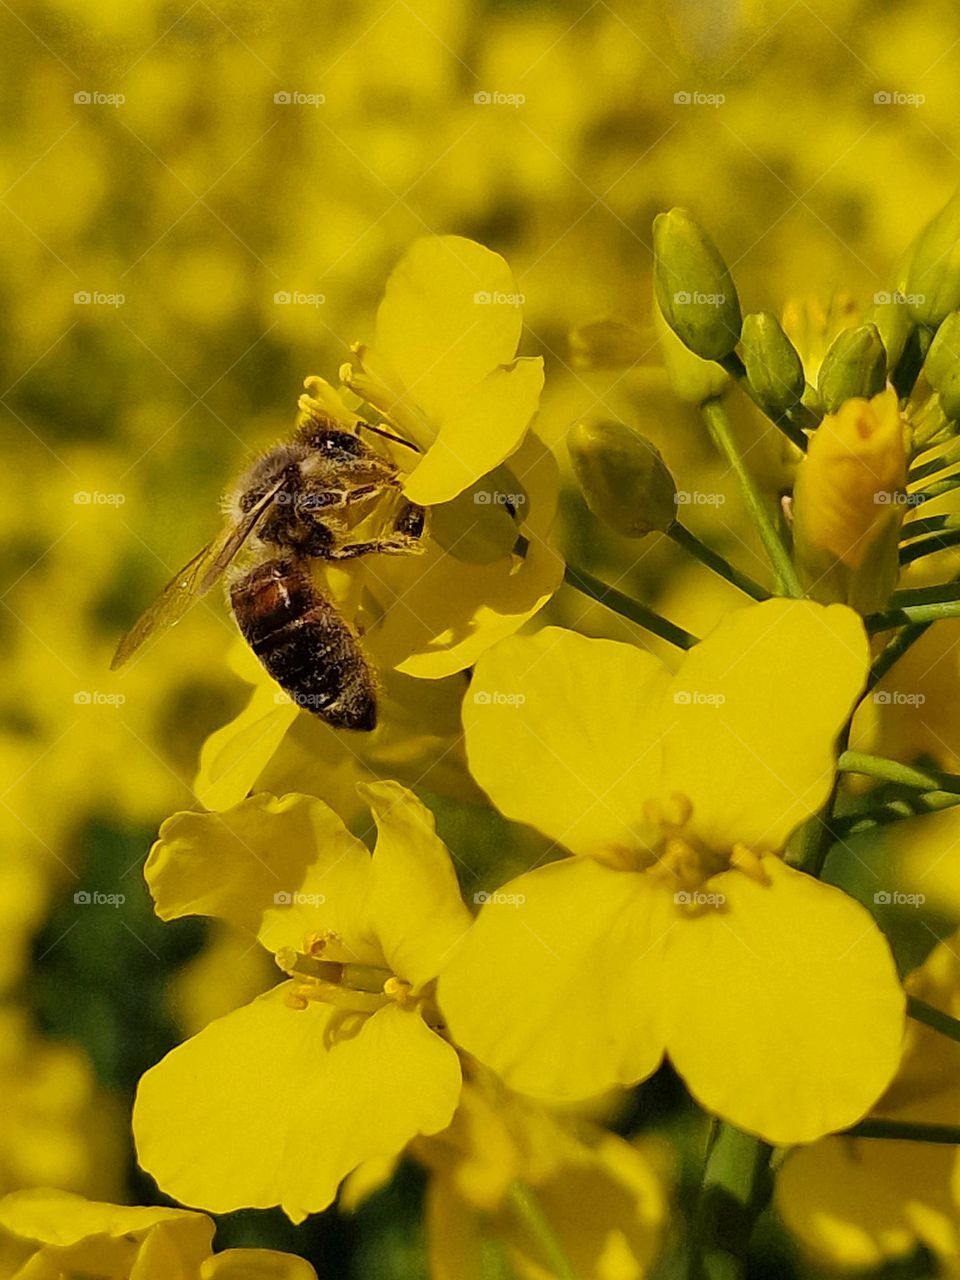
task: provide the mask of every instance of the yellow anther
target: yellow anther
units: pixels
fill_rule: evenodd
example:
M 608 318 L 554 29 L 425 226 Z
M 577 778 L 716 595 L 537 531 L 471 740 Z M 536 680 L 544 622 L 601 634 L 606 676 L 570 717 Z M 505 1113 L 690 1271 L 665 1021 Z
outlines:
M 664 826 L 680 829 L 686 826 L 692 816 L 693 808 L 691 800 L 684 793 L 674 792 L 662 807 L 662 821 Z
M 410 1003 L 412 990 L 410 983 L 396 977 L 391 977 L 383 983 L 383 993 L 395 1001 L 401 1006 Z
M 770 879 L 763 865 L 762 856 L 745 845 L 739 843 L 734 845 L 730 855 L 730 864 L 738 869 L 755 881 L 765 886 L 770 884 Z
M 309 1006 L 309 1001 L 300 988 L 296 988 L 287 993 L 284 1002 L 287 1008 L 299 1011 L 305 1010 Z

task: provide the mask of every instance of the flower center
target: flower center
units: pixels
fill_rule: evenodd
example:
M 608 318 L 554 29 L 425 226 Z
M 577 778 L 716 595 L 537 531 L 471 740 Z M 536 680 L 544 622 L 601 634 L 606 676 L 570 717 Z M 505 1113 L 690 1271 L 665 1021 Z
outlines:
M 655 860 L 647 869 L 646 873 L 672 889 L 675 901 L 685 914 L 696 914 L 710 908 L 723 908 L 724 893 L 710 890 L 708 882 L 722 871 L 736 868 L 761 883 L 769 883 L 759 854 L 739 842 L 729 850 L 718 852 L 705 846 L 688 828 L 694 807 L 688 797 L 680 793 L 673 793 L 666 801 L 650 800 L 644 806 L 644 814 L 650 824 L 660 829 L 661 837 L 655 849 Z
M 333 933 L 312 933 L 304 939 L 303 950 L 285 946 L 276 952 L 275 960 L 279 968 L 296 981 L 286 1000 L 289 1007 L 301 1010 L 307 1008 L 310 1002 L 327 1003 L 355 1013 L 371 1013 L 392 1003 L 407 1007 L 416 1003 L 410 984 L 398 978 L 388 968 L 328 959 L 323 954 L 329 944 L 343 941 Z

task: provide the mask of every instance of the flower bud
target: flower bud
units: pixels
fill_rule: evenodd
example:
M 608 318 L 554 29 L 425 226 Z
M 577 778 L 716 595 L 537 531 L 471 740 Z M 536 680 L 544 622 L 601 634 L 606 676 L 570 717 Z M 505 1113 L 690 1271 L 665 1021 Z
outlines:
M 654 219 L 655 274 L 654 278 L 656 297 L 665 320 L 685 345 L 702 359 L 719 360 L 733 351 L 740 337 L 741 315 L 738 296 L 726 265 L 715 245 L 686 210 L 676 208 Z
M 957 193 L 921 232 L 914 244 L 905 276 L 904 289 L 911 317 L 917 322 L 931 327 L 940 324 L 950 312 L 960 307 L 960 193 Z
M 824 358 L 819 371 L 818 390 L 820 401 L 826 413 L 833 414 L 849 399 L 874 397 L 883 390 L 886 376 L 886 355 L 878 330 L 873 323 L 842 331 L 831 345 Z
M 846 400 L 837 413 L 826 416 L 811 437 L 808 450 L 798 468 L 794 491 L 793 512 L 794 545 L 798 569 L 815 597 L 823 602 L 843 601 L 864 612 L 881 607 L 896 584 L 898 573 L 897 552 L 899 529 L 905 509 L 902 499 L 907 477 L 904 427 L 895 390 L 889 388 L 871 399 L 855 398 Z
M 654 327 L 659 343 L 665 369 L 672 388 L 678 398 L 688 403 L 699 405 L 722 394 L 730 380 L 730 375 L 718 364 L 711 360 L 705 360 L 691 352 L 671 329 L 662 315 L 655 299 L 653 309 Z
M 960 420 L 960 363 L 956 363 L 945 377 L 939 390 L 939 398 L 940 406 L 946 418 L 955 422 Z
M 570 332 L 569 344 L 573 368 L 584 370 L 628 368 L 641 362 L 650 342 L 635 327 L 608 317 L 579 326 Z
M 576 424 L 569 433 L 567 442 L 575 474 L 590 510 L 616 532 L 626 537 L 639 538 L 654 530 L 666 531 L 676 519 L 676 488 L 672 477 L 659 452 L 650 441 L 624 424 L 613 421 Z
M 909 337 L 914 327 L 902 294 L 896 291 L 888 294 L 876 295 L 883 300 L 877 301 L 864 313 L 861 321 L 865 324 L 873 324 L 878 332 L 886 354 L 887 368 L 892 372 L 899 362 Z
M 948 378 L 954 369 L 960 366 L 960 311 L 954 311 L 949 314 L 940 325 L 932 341 L 923 365 L 923 372 L 931 387 L 938 391 L 942 390 Z
M 774 315 L 764 312 L 748 314 L 743 321 L 741 347 L 749 387 L 763 408 L 775 415 L 785 413 L 801 400 L 805 386 L 805 376 L 801 358 Z

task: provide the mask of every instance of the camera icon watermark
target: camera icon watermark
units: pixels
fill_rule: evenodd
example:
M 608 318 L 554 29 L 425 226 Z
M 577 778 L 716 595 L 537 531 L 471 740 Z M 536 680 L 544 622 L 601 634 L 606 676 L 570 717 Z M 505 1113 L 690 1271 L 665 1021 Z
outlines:
M 125 305 L 126 297 L 123 293 L 110 293 L 97 290 L 92 291 L 83 290 L 74 292 L 73 301 L 75 305 L 88 306 L 106 306 L 116 308 Z
M 278 105 L 308 106 L 316 108 L 326 103 L 326 96 L 321 93 L 306 93 L 299 91 L 279 91 L 274 93 L 273 98 L 274 103 Z
M 707 93 L 695 90 L 693 91 L 678 91 L 673 94 L 673 101 L 675 105 L 703 105 L 718 108 L 726 102 L 726 96 L 721 93 Z
M 926 701 L 926 694 L 896 690 L 878 690 L 873 693 L 873 700 L 877 705 L 888 706 L 922 706 Z
M 306 906 L 313 907 L 325 905 L 326 895 L 306 893 L 299 891 L 276 891 L 273 896 L 275 906 Z
M 110 906 L 116 908 L 122 906 L 126 900 L 126 896 L 121 893 L 105 893 L 99 890 L 77 890 L 73 896 L 74 904 L 80 906 Z
M 526 101 L 525 95 L 521 93 L 506 93 L 499 91 L 480 91 L 473 94 L 473 100 L 476 105 L 510 106 L 517 108 L 523 105 Z
M 696 690 L 676 690 L 673 695 L 673 703 L 680 706 L 709 706 L 718 707 L 724 705 L 726 701 L 726 695 L 718 692 L 707 692 Z
M 78 91 L 73 94 L 73 102 L 78 105 L 107 105 L 116 108 L 123 105 L 126 101 L 125 95 L 121 93 L 105 93 L 98 91 Z
M 98 491 L 76 491 L 73 496 L 73 505 L 84 506 L 108 506 L 116 508 L 124 505 L 126 501 L 126 495 L 121 493 L 105 493 Z
M 75 692 L 73 696 L 73 704 L 79 706 L 102 706 L 114 708 L 118 708 L 124 705 L 126 701 L 126 695 L 119 693 L 110 693 L 99 691 L 80 690 Z
M 909 493 L 902 490 L 882 490 L 874 493 L 874 501 L 876 505 L 887 505 L 913 507 L 921 505 L 927 500 L 927 495 L 920 492 Z
M 508 306 L 516 308 L 522 307 L 525 302 L 525 295 L 521 293 L 514 293 L 482 291 L 476 291 L 473 296 L 474 305 L 487 305 Z
M 711 506 L 718 507 L 724 505 L 727 497 L 721 492 L 689 491 L 679 490 L 675 492 L 674 501 L 677 506 Z
M 699 909 L 711 907 L 720 907 L 726 904 L 726 895 L 721 892 L 707 892 L 699 890 L 691 890 L 687 891 L 677 891 L 674 895 L 674 904 L 686 908 Z
M 521 893 L 505 893 L 498 890 L 493 891 L 478 891 L 473 896 L 474 903 L 478 905 L 490 905 L 522 906 L 526 901 L 526 896 Z
M 896 289 L 895 291 L 878 291 L 873 296 L 873 305 L 923 305 L 927 299 L 925 294 L 905 294 Z
M 502 706 L 519 707 L 525 704 L 526 696 L 521 693 L 510 693 L 497 690 L 492 691 L 478 690 L 473 693 L 473 704 L 480 706 Z
M 326 295 L 319 293 L 311 293 L 294 290 L 281 290 L 274 293 L 273 300 L 275 305 L 294 305 L 319 307 L 326 304 Z
M 714 306 L 718 307 L 724 305 L 726 301 L 726 295 L 721 293 L 709 293 L 701 291 L 690 291 L 680 290 L 673 293 L 673 300 L 676 305 L 680 306 L 695 305 Z
M 899 91 L 887 91 L 876 91 L 873 96 L 873 100 L 876 105 L 902 105 L 916 107 L 922 106 L 926 101 L 926 96 L 921 93 L 906 93 Z
M 878 891 L 873 896 L 873 900 L 876 905 L 886 905 L 920 907 L 926 903 L 926 895 L 917 893 L 906 893 L 899 891 Z
M 477 490 L 474 494 L 474 505 L 500 505 L 510 508 L 515 509 L 523 505 L 526 501 L 526 495 L 522 493 L 506 493 L 496 490 Z

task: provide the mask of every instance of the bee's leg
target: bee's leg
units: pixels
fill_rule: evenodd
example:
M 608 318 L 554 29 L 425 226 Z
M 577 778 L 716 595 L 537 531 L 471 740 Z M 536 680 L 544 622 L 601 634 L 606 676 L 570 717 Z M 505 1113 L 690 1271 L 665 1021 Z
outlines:
M 323 558 L 334 561 L 353 559 L 369 554 L 404 555 L 421 553 L 426 547 L 420 537 L 402 533 L 395 533 L 382 538 L 354 543 L 347 543 L 335 548 L 331 548 L 323 553 Z

